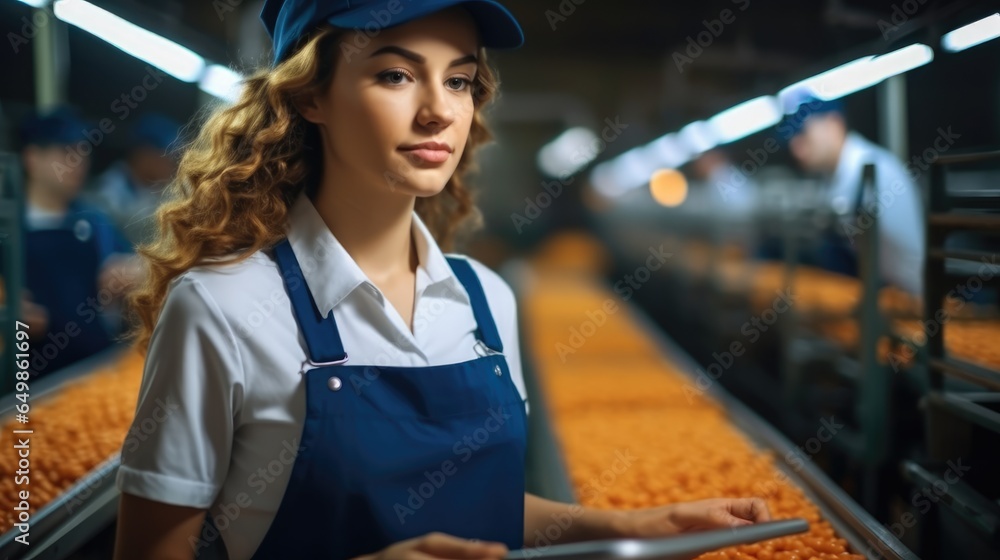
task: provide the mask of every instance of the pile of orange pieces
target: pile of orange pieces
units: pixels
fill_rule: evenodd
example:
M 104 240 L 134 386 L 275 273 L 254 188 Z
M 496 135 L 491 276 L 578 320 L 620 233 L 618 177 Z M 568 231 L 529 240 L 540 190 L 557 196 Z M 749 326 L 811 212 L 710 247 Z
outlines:
M 818 508 L 776 468 L 777 457 L 754 447 L 732 424 L 723 409 L 693 380 L 668 361 L 656 345 L 629 314 L 627 302 L 581 275 L 552 274 L 537 270 L 524 281 L 523 304 L 525 340 L 532 341 L 524 357 L 533 361 L 578 500 L 585 506 L 604 509 L 634 509 L 709 498 L 763 497 L 775 519 L 802 517 L 810 522 L 810 532 L 701 555 L 702 560 L 740 559 L 789 560 L 864 558 L 848 551 L 848 545 L 822 517 Z M 608 314 L 608 301 L 615 303 L 617 310 Z M 628 466 L 624 466 L 621 457 L 630 457 Z
M 143 358 L 136 352 L 128 352 L 113 363 L 66 385 L 53 394 L 40 397 L 36 401 L 30 400 L 29 423 L 22 424 L 12 419 L 5 423 L 0 434 L 0 471 L 0 533 L 9 530 L 15 523 L 14 500 L 23 489 L 29 492 L 29 513 L 33 514 L 77 482 L 96 467 L 119 453 L 132 421 L 142 376 Z M 15 480 L 19 457 L 13 446 L 14 430 L 31 429 L 33 433 L 22 437 L 30 437 L 28 485 L 18 485 Z M 86 489 L 92 493 L 105 485 L 113 485 L 115 480 L 98 480 Z M 82 505 L 71 502 L 65 505 L 71 510 Z

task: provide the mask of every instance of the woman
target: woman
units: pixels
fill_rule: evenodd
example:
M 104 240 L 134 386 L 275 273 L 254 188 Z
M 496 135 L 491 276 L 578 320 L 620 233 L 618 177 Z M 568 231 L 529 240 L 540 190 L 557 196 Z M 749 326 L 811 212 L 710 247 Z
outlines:
M 364 4 L 316 0 L 267 1 L 261 16 L 275 41 L 275 66 L 248 79 L 240 101 L 211 117 L 182 160 L 172 202 L 159 212 L 161 239 L 142 252 L 149 265 L 148 285 L 134 297 L 139 345 L 149 350 L 134 428 L 124 446 L 118 484 L 122 492 L 116 551 L 117 559 L 189 558 L 224 543 L 229 558 L 496 558 L 535 541 L 537 533 L 561 522 L 559 541 L 657 535 L 767 520 L 762 500 L 714 500 L 629 512 L 596 511 L 542 499 L 524 492 L 525 412 L 513 292 L 498 276 L 477 261 L 440 252 L 474 208 L 461 175 L 470 168 L 472 151 L 490 138 L 481 113 L 498 87 L 484 47 L 518 47 L 524 39 L 516 20 L 500 5 L 482 0 L 393 1 Z

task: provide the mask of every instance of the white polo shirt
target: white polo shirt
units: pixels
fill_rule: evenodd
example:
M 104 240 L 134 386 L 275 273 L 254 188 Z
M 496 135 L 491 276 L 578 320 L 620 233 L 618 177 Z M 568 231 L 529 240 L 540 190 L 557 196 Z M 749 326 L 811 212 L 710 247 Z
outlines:
M 210 509 L 232 560 L 249 559 L 263 539 L 280 504 L 290 475 L 305 416 L 305 385 L 300 370 L 308 354 L 272 253 L 260 251 L 238 265 L 196 266 L 173 281 L 151 339 L 135 419 L 123 447 L 117 482 L 120 491 L 169 504 Z M 475 321 L 468 296 L 425 225 L 414 211 L 412 230 L 419 260 L 415 288 L 414 332 L 409 331 L 401 317 L 331 233 L 308 198 L 303 194 L 291 208 L 289 240 L 317 306 L 324 316 L 332 310 L 351 365 L 425 367 L 476 359 Z M 481 283 L 502 340 L 513 381 L 525 400 L 519 347 L 515 297 L 510 287 L 500 276 L 476 260 L 468 258 Z

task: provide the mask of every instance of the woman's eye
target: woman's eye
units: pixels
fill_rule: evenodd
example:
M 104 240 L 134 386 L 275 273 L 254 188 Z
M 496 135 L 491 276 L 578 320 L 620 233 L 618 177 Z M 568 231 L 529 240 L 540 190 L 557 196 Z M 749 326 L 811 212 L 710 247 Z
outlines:
M 402 84 L 409 76 L 404 72 L 400 70 L 392 70 L 381 73 L 379 77 L 381 81 L 394 85 Z
M 461 91 L 465 89 L 471 85 L 471 81 L 467 79 L 463 78 L 452 78 L 449 80 L 449 84 L 455 91 Z

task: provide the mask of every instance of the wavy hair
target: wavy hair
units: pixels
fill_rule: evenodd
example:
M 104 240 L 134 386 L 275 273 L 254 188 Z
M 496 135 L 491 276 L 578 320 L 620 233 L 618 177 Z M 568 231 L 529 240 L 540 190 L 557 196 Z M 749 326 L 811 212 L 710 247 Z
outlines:
M 302 191 L 318 186 L 322 163 L 319 129 L 300 115 L 293 104 L 298 97 L 327 91 L 334 75 L 338 40 L 350 30 L 324 26 L 303 40 L 293 55 L 274 68 L 263 68 L 245 80 L 242 94 L 234 104 L 217 109 L 208 117 L 195 139 L 184 147 L 177 174 L 156 213 L 157 235 L 154 240 L 137 248 L 145 271 L 142 282 L 126 299 L 132 328 L 125 337 L 134 341 L 139 351 L 145 354 L 171 282 L 192 267 L 204 264 L 230 264 L 240 262 L 258 251 L 274 246 L 286 236 L 288 209 Z M 417 198 L 414 208 L 444 251 L 451 250 L 457 232 L 468 233 L 483 224 L 464 176 L 475 169 L 474 151 L 493 138 L 482 113 L 498 92 L 499 80 L 495 70 L 487 63 L 486 50 L 479 48 L 477 73 L 472 86 L 475 109 L 465 150 L 443 191 L 435 196 Z

